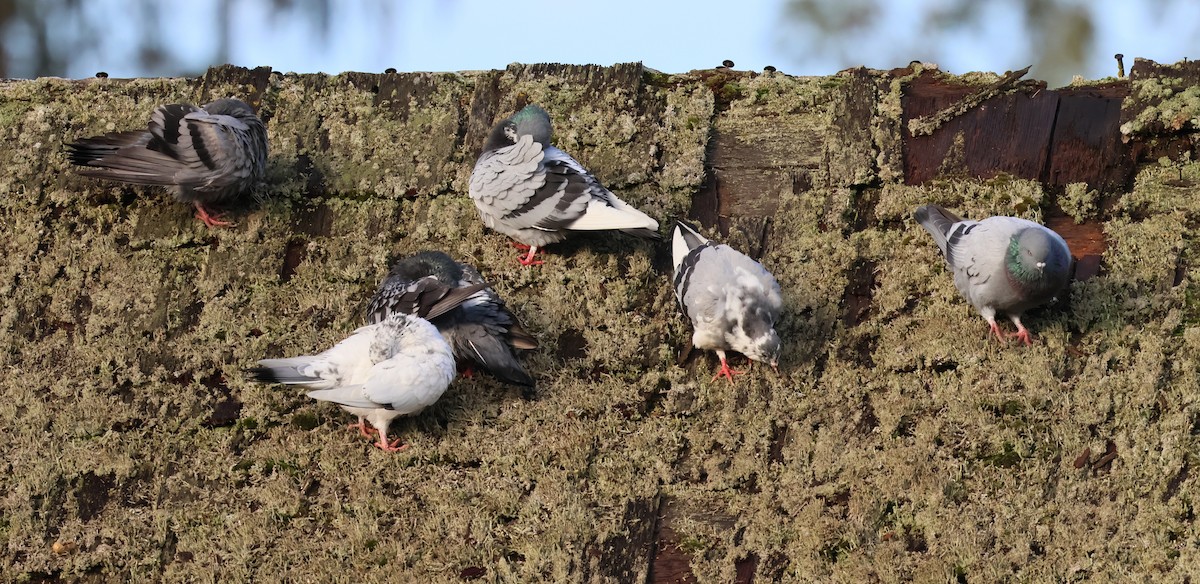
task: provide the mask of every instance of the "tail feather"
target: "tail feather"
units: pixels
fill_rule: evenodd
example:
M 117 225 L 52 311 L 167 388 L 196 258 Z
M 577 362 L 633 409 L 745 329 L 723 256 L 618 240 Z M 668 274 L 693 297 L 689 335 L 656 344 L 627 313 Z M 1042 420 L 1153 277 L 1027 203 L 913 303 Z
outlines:
M 929 204 L 917 208 L 914 212 L 914 218 L 925 230 L 931 234 L 944 256 L 947 252 L 947 239 L 953 224 L 963 221 L 960 217 L 937 205 Z
M 673 264 L 677 271 L 684 259 L 692 249 L 705 245 L 709 240 L 700 235 L 693 226 L 682 220 L 677 220 L 673 236 L 672 249 Z
M 470 360 L 478 367 L 484 369 L 498 379 L 506 383 L 529 387 L 533 387 L 535 382 L 516 357 L 513 350 L 503 337 L 493 334 L 481 326 L 476 327 L 468 325 L 445 335 L 447 339 L 452 345 L 456 355 Z
M 270 383 L 295 384 L 309 385 L 318 384 L 324 380 L 300 372 L 300 368 L 309 364 L 311 358 L 296 357 L 283 359 L 268 359 L 260 360 L 257 366 L 249 368 L 245 370 L 251 380 L 259 382 Z
M 638 228 L 636 229 L 622 229 L 621 232 L 642 239 L 653 241 L 662 241 L 662 236 L 658 231 L 646 228 Z

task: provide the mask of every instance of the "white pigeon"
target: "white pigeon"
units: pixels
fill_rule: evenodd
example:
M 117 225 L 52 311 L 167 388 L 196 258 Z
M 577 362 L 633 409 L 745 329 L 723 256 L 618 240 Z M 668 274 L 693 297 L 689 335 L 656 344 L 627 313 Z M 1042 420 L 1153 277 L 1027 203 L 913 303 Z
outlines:
M 722 366 L 713 379 L 725 376 L 732 382 L 733 375 L 743 373 L 729 368 L 726 358 L 725 350 L 738 351 L 753 360 L 765 362 L 777 369 L 782 343 L 774 327 L 782 308 L 781 289 L 774 277 L 759 263 L 727 245 L 714 243 L 703 237 L 691 226 L 679 220 L 674 231 L 672 249 L 674 269 L 674 289 L 681 308 L 695 327 L 691 343 L 699 349 L 716 351 Z
M 218 99 L 200 109 L 188 104 L 164 104 L 154 110 L 146 130 L 115 132 L 80 140 L 66 146 L 70 162 L 81 167 L 75 171 L 81 175 L 144 185 L 169 186 L 178 201 L 194 204 L 199 219 L 208 226 L 229 225 L 210 209 L 210 205 L 225 204 L 249 191 L 264 174 L 268 147 L 265 127 L 250 106 L 238 99 Z
M 1005 337 L 995 320 L 998 312 L 1004 312 L 1017 328 L 1017 332 L 1009 334 L 1027 345 L 1033 344 L 1029 332 L 1019 319 L 1026 310 L 1048 302 L 1067 285 L 1073 261 L 1068 245 L 1057 233 L 1037 223 L 1016 217 L 994 216 L 979 221 L 965 220 L 936 205 L 925 205 L 914 210 L 914 219 L 932 235 L 953 274 L 956 287 L 986 320 L 995 336 L 1003 342 Z
M 469 192 L 485 225 L 507 235 L 529 249 L 529 254 L 519 261 L 523 266 L 543 263 L 533 259 L 539 247 L 564 240 L 569 232 L 616 230 L 643 238 L 659 240 L 658 222 L 620 199 L 605 187 L 573 157 L 551 145 L 552 126 L 548 114 L 537 105 L 530 105 L 495 125 L 476 163 L 470 179 Z
M 377 447 L 386 451 L 401 451 L 408 445 L 397 445 L 401 441 L 389 442 L 387 433 L 391 420 L 402 415 L 416 414 L 437 401 L 444 393 L 456 374 L 455 360 L 450 346 L 431 323 L 417 316 L 394 313 L 381 322 L 359 328 L 346 339 L 323 353 L 283 359 L 263 359 L 250 372 L 256 381 L 301 385 L 312 390 L 307 395 L 315 399 L 333 402 L 359 418 L 359 424 L 352 426 L 367 434 L 364 419 L 380 432 Z

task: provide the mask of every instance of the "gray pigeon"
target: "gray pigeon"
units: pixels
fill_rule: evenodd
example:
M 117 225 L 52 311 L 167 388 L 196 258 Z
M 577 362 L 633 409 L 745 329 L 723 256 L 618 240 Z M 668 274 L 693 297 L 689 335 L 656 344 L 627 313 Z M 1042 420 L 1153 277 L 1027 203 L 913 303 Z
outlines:
M 80 140 L 67 146 L 70 162 L 83 168 L 75 170 L 81 175 L 143 185 L 169 186 L 178 201 L 194 204 L 199 219 L 209 226 L 231 225 L 212 213 L 211 206 L 225 204 L 247 192 L 264 175 L 268 144 L 265 127 L 248 104 L 236 99 L 219 99 L 199 109 L 189 104 L 160 105 L 152 114 L 147 130 L 116 132 Z
M 358 417 L 358 423 L 351 426 L 369 437 L 368 420 L 381 435 L 377 447 L 394 452 L 406 448 L 387 441 L 387 432 L 390 421 L 398 416 L 417 413 L 436 401 L 454 378 L 456 371 L 453 351 L 434 325 L 419 316 L 394 313 L 376 323 L 359 328 L 349 337 L 323 353 L 283 359 L 264 359 L 248 371 L 253 381 L 302 385 L 315 390 L 307 394 L 315 399 L 334 402 Z M 427 307 L 426 313 L 433 319 L 457 307 L 487 285 L 479 284 L 452 290 Z
M 1032 343 L 1029 331 L 1022 325 L 1020 317 L 1025 311 L 1050 301 L 1067 284 L 1073 260 L 1066 242 L 1055 232 L 1037 223 L 1016 217 L 994 216 L 981 221 L 965 220 L 936 205 L 925 205 L 914 210 L 914 219 L 932 235 L 953 274 L 956 287 L 986 320 L 995 336 L 1003 342 L 1005 338 L 995 320 L 997 312 L 1004 312 L 1017 327 L 1017 332 L 1009 334 L 1028 345 Z
M 436 317 L 428 317 L 446 339 L 459 359 L 470 362 L 505 382 L 526 387 L 534 387 L 534 381 L 516 358 L 515 349 L 537 349 L 537 341 L 524 329 L 492 288 L 486 287 L 474 293 L 460 305 Z M 394 313 L 422 315 L 453 290 L 486 283 L 472 266 L 454 261 L 449 255 L 438 251 L 425 251 L 397 262 L 368 304 L 367 323 L 379 322 Z
M 658 222 L 624 202 L 607 189 L 574 158 L 551 144 L 552 127 L 548 114 L 537 105 L 528 105 L 493 128 L 471 175 L 469 191 L 485 225 L 509 236 L 518 242 L 518 247 L 528 246 L 529 254 L 519 261 L 523 265 L 541 264 L 533 258 L 539 247 L 564 240 L 571 231 L 618 230 L 638 237 L 659 240 Z
M 774 277 L 758 262 L 724 244 L 716 244 L 703 237 L 690 225 L 679 220 L 674 231 L 672 250 L 674 268 L 674 289 L 681 308 L 694 326 L 693 345 L 701 350 L 714 350 L 720 359 L 722 369 L 712 378 L 726 377 L 732 382 L 733 375 L 743 373 L 728 368 L 725 350 L 737 351 L 754 360 L 767 362 L 776 370 L 782 343 L 774 328 L 782 307 L 781 289 Z

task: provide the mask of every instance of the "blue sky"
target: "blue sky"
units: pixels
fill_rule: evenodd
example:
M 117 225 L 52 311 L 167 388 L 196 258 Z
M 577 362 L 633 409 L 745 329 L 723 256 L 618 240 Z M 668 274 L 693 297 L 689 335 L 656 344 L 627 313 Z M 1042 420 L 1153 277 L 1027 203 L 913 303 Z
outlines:
M 710 0 L 666 1 L 541 2 L 526 0 L 333 0 L 327 38 L 310 19 L 272 15 L 270 0 L 237 0 L 229 45 L 231 61 L 244 66 L 268 65 L 277 70 L 301 72 L 382 71 L 390 66 L 402 71 L 448 71 L 501 68 L 512 62 L 610 63 L 639 60 L 666 73 L 717 66 L 724 59 L 735 60 L 738 69 L 759 69 L 770 64 L 791 75 L 825 75 L 858 63 L 877 68 L 901 67 L 914 59 L 932 61 L 953 72 L 980 70 L 1001 72 L 1035 63 L 1036 57 L 1021 39 L 1023 24 L 1015 0 L 987 2 L 980 24 L 951 32 L 933 44 L 916 29 L 916 16 L 929 7 L 945 6 L 950 0 L 879 0 L 883 18 L 894 38 L 862 31 L 842 36 L 837 52 L 797 49 L 803 30 L 784 18 L 784 0 L 730 2 Z M 1116 73 L 1112 54 L 1125 53 L 1129 67 L 1135 55 L 1172 63 L 1185 57 L 1200 58 L 1200 2 L 1173 0 L 1134 2 L 1127 0 L 1058 0 L 1063 3 L 1094 7 L 1096 44 L 1085 66 L 1073 72 L 1093 79 Z M 133 57 L 135 47 L 126 40 L 142 32 L 128 0 L 88 0 L 82 6 L 108 33 L 99 49 L 71 55 L 68 76 L 87 77 L 102 69 L 116 77 L 144 76 Z M 183 71 L 156 72 L 161 75 L 202 72 L 217 47 L 217 0 L 189 0 L 186 11 L 176 10 L 181 4 L 162 0 L 162 36 L 169 39 Z M 864 0 L 830 0 L 851 5 Z

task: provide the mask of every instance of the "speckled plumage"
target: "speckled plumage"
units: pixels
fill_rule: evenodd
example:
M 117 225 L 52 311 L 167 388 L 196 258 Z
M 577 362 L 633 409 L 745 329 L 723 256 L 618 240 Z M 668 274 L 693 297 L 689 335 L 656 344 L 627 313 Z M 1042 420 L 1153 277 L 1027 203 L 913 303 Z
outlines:
M 1061 236 L 1040 224 L 1016 217 L 994 216 L 979 221 L 965 220 L 936 205 L 925 205 L 915 210 L 914 217 L 921 226 L 932 235 L 953 274 L 956 287 L 986 320 L 997 338 L 1004 339 L 995 320 L 997 313 L 1004 312 L 1019 330 L 1012 335 L 1027 344 L 1031 343 L 1030 335 L 1019 319 L 1025 311 L 1050 301 L 1067 285 L 1073 261 L 1069 248 Z
M 160 105 L 152 114 L 147 130 L 115 132 L 80 140 L 67 145 L 68 157 L 81 175 L 137 184 L 168 186 L 177 200 L 195 205 L 199 218 L 209 226 L 227 224 L 210 216 L 209 206 L 226 203 L 247 193 L 264 174 L 268 149 L 265 126 L 246 103 L 236 99 L 219 99 L 199 109 L 189 104 Z
M 781 290 L 776 280 L 762 265 L 727 245 L 714 243 L 703 237 L 692 227 L 681 221 L 677 223 L 673 237 L 674 289 L 681 308 L 691 321 L 694 328 L 692 343 L 697 348 L 716 351 L 722 367 L 718 375 L 731 378 L 735 372 L 728 368 L 725 351 L 731 350 L 739 352 L 754 360 L 766 362 L 776 368 L 782 343 L 774 327 L 782 309 Z

